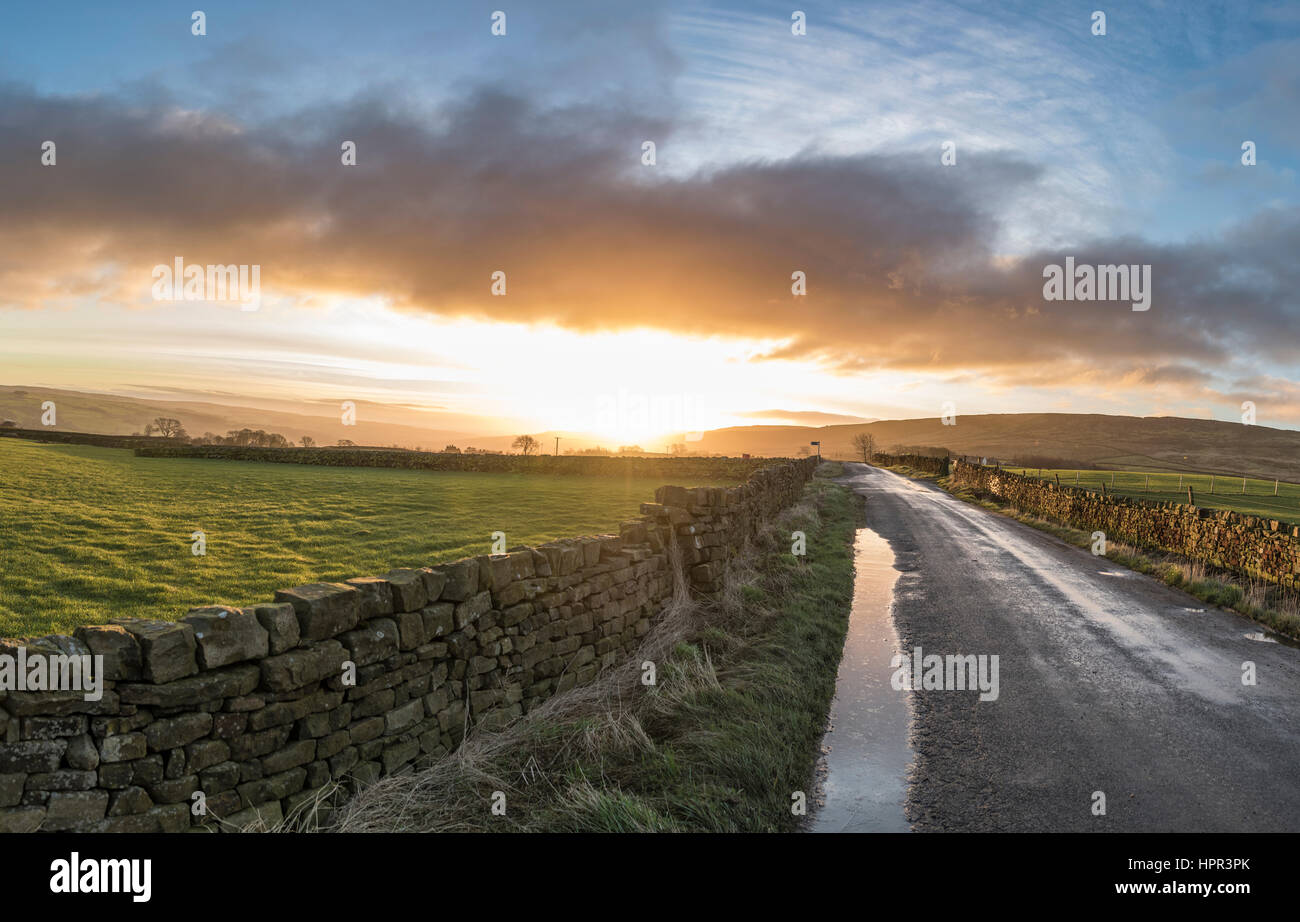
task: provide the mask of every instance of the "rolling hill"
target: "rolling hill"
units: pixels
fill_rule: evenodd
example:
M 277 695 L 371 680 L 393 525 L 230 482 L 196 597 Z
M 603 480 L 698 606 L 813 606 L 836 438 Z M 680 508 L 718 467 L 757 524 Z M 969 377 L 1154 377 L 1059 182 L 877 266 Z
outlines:
M 1007 460 L 1028 455 L 1060 458 L 1120 470 L 1198 471 L 1300 481 L 1300 432 L 1232 422 L 1170 417 L 1135 417 L 1088 414 L 989 414 L 957 417 L 956 425 L 944 426 L 939 418 L 880 421 L 865 425 L 841 425 L 821 427 L 764 426 L 722 429 L 706 432 L 696 448 L 710 453 L 788 455 L 814 440 L 821 440 L 823 456 L 853 458 L 852 437 L 861 431 L 874 434 L 878 450 L 889 450 L 895 446 L 944 446 L 956 454 L 988 456 Z
M 874 434 L 878 450 L 887 451 L 899 446 L 943 447 L 956 454 L 986 456 L 1008 461 L 1033 456 L 1111 469 L 1219 473 L 1300 482 L 1300 431 L 1204 419 L 1043 413 L 967 415 L 946 427 L 938 417 L 818 426 L 764 425 L 709 430 L 687 445 L 692 454 L 792 456 L 812 441 L 821 440 L 824 457 L 854 458 L 853 436 L 862 431 Z M 38 387 L 0 386 L 0 419 L 13 419 L 22 427 L 40 428 L 40 403 L 46 399 L 57 401 L 59 430 L 119 434 L 137 433 L 157 415 L 180 418 L 191 435 L 249 428 L 278 432 L 295 441 L 307 434 L 324 446 L 345 438 L 360 444 L 439 450 L 448 443 L 507 452 L 515 435 L 504 423 L 491 430 L 492 421 L 458 414 L 357 401 L 357 425 L 343 427 L 335 405 L 322 402 L 304 403 L 309 412 L 292 412 L 285 401 L 273 406 L 235 406 L 212 402 L 159 400 Z M 533 432 L 548 453 L 559 434 L 561 451 L 616 444 L 588 434 Z
M 275 401 L 263 406 L 231 405 L 208 401 L 155 399 L 32 386 L 0 386 L 0 420 L 13 420 L 21 428 L 41 429 L 41 404 L 48 399 L 56 402 L 57 430 L 119 435 L 142 434 L 144 426 L 160 415 L 180 419 L 190 437 L 210 432 L 224 436 L 229 430 L 248 428 L 280 433 L 296 444 L 304 435 L 327 447 L 344 438 L 360 445 L 440 450 L 447 444 L 509 453 L 514 438 L 522 432 L 504 421 L 423 408 L 356 401 L 356 425 L 343 426 L 338 403 Z M 584 434 L 551 431 L 533 434 L 548 453 L 558 435 L 561 449 L 618 448 L 616 441 Z M 297 411 L 286 407 L 304 407 Z
M 58 430 L 123 435 L 138 433 L 156 416 L 179 418 L 191 436 L 200 436 L 209 431 L 224 436 L 228 430 L 247 428 L 278 432 L 295 442 L 305 435 L 326 446 L 346 438 L 358 444 L 439 449 L 450 442 L 463 446 L 472 436 L 474 418 L 356 401 L 356 425 L 343 426 L 338 404 L 307 403 L 308 413 L 275 408 L 227 405 L 213 402 L 149 399 L 51 388 L 0 386 L 0 419 L 11 419 L 23 428 L 41 428 L 41 403 L 47 399 L 56 402 Z

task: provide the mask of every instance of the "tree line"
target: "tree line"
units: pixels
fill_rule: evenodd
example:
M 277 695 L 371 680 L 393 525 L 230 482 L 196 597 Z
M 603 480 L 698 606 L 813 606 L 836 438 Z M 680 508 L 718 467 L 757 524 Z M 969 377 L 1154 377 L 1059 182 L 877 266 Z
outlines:
M 181 421 L 175 418 L 159 416 L 144 426 L 143 436 L 159 437 L 185 444 L 267 448 L 283 448 L 296 447 L 294 442 L 282 434 L 259 429 L 244 428 L 236 430 L 228 430 L 225 436 L 206 431 L 202 436 L 190 436 Z M 526 456 L 540 453 L 541 443 L 531 435 L 520 435 L 514 439 L 512 446 Z M 442 453 L 463 454 L 488 454 L 493 452 L 468 446 L 463 449 L 449 443 Z M 295 443 L 303 448 L 319 447 L 313 437 L 304 435 Z M 354 441 L 347 439 L 338 439 L 336 447 L 347 448 L 358 447 Z M 620 447 L 620 452 L 627 450 L 641 451 L 639 446 Z M 393 449 L 408 450 L 394 444 Z M 421 451 L 420 446 L 416 446 L 415 451 Z

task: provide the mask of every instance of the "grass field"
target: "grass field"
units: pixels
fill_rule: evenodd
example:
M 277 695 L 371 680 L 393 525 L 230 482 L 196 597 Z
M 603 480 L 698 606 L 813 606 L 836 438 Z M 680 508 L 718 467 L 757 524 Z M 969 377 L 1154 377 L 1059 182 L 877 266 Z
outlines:
M 245 605 L 271 600 L 275 590 L 313 581 L 380 575 L 397 566 L 419 566 L 489 552 L 491 532 L 504 531 L 509 546 L 614 530 L 652 497 L 660 479 L 464 473 L 317 467 L 266 463 L 136 458 L 128 450 L 43 444 L 0 439 L 0 636 L 37 636 L 129 615 L 174 620 L 192 607 L 211 604 Z M 206 556 L 194 556 L 190 536 L 197 530 L 206 534 Z M 703 481 L 689 486 L 717 485 L 723 481 Z
M 1246 479 L 1243 486 L 1243 478 L 1192 474 L 1096 470 L 1048 470 L 1008 468 L 1012 472 L 1054 481 L 1058 474 L 1063 487 L 1076 485 L 1100 492 L 1104 483 L 1107 493 L 1155 501 L 1188 503 L 1187 486 L 1192 487 L 1197 507 L 1224 509 L 1300 525 L 1300 484 L 1278 482 L 1276 497 L 1274 480 Z

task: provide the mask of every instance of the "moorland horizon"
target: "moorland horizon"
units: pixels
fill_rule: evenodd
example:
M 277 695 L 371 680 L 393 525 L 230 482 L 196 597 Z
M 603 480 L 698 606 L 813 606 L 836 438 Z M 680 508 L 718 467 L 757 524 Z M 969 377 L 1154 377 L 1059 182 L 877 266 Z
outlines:
M 625 388 L 617 392 L 592 394 L 589 421 L 599 425 L 602 417 L 617 424 L 605 431 L 564 427 L 561 420 L 537 420 L 530 429 L 513 420 L 474 417 L 450 412 L 441 407 L 353 400 L 355 422 L 383 423 L 396 438 L 502 439 L 524 434 L 574 439 L 582 448 L 595 441 L 613 449 L 624 443 L 618 430 L 639 429 L 644 449 L 681 440 L 688 435 L 693 443 L 704 433 L 770 429 L 806 429 L 812 432 L 885 423 L 943 421 L 943 411 L 930 416 L 862 417 L 810 409 L 792 410 L 773 408 L 745 415 L 762 421 L 732 423 L 689 432 L 684 426 L 653 428 L 628 424 L 628 415 L 655 419 L 655 398 L 645 394 L 629 394 Z M 214 407 L 249 414 L 229 416 L 229 429 L 265 424 L 306 427 L 302 434 L 313 434 L 312 427 L 336 424 L 341 404 L 318 400 L 261 400 L 254 395 L 193 393 L 189 395 L 140 396 L 129 389 L 60 388 L 42 385 L 0 383 L 0 418 L 16 422 L 25 415 L 32 429 L 38 426 L 42 410 L 39 402 L 19 403 L 22 397 L 65 394 L 124 401 L 127 408 L 139 404 L 139 424 L 107 412 L 84 415 L 94 405 L 76 406 L 78 422 L 101 427 L 93 429 L 64 420 L 50 428 L 119 435 L 139 434 L 151 412 L 178 411 L 186 406 L 207 411 L 197 417 L 206 420 Z M 962 418 L 1079 416 L 1139 419 L 1171 419 L 1199 422 L 1245 423 L 1247 419 L 1222 419 L 1166 413 L 1143 414 L 1062 410 L 1052 411 L 1021 411 L 998 409 L 981 409 L 960 414 Z M 1295 431 L 1300 425 L 1272 424 L 1255 419 L 1248 423 L 1267 429 Z M 950 425 L 957 425 L 957 414 L 952 412 Z M 200 435 L 190 427 L 189 436 Z

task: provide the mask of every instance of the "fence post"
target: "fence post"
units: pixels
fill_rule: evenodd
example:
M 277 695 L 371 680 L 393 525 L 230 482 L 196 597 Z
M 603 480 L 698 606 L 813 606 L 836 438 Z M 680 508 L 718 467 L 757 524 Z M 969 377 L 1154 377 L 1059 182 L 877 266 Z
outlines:
M 1189 505 L 1195 505 L 1194 498 L 1193 487 L 1189 484 L 1186 489 L 1187 489 L 1188 501 Z
M 1278 496 L 1278 481 L 1279 480 L 1275 479 L 1275 483 L 1274 496 Z
M 1215 483 L 1215 475 L 1212 474 L 1211 478 L 1210 491 L 1211 495 L 1213 495 L 1215 491 L 1214 489 Z

